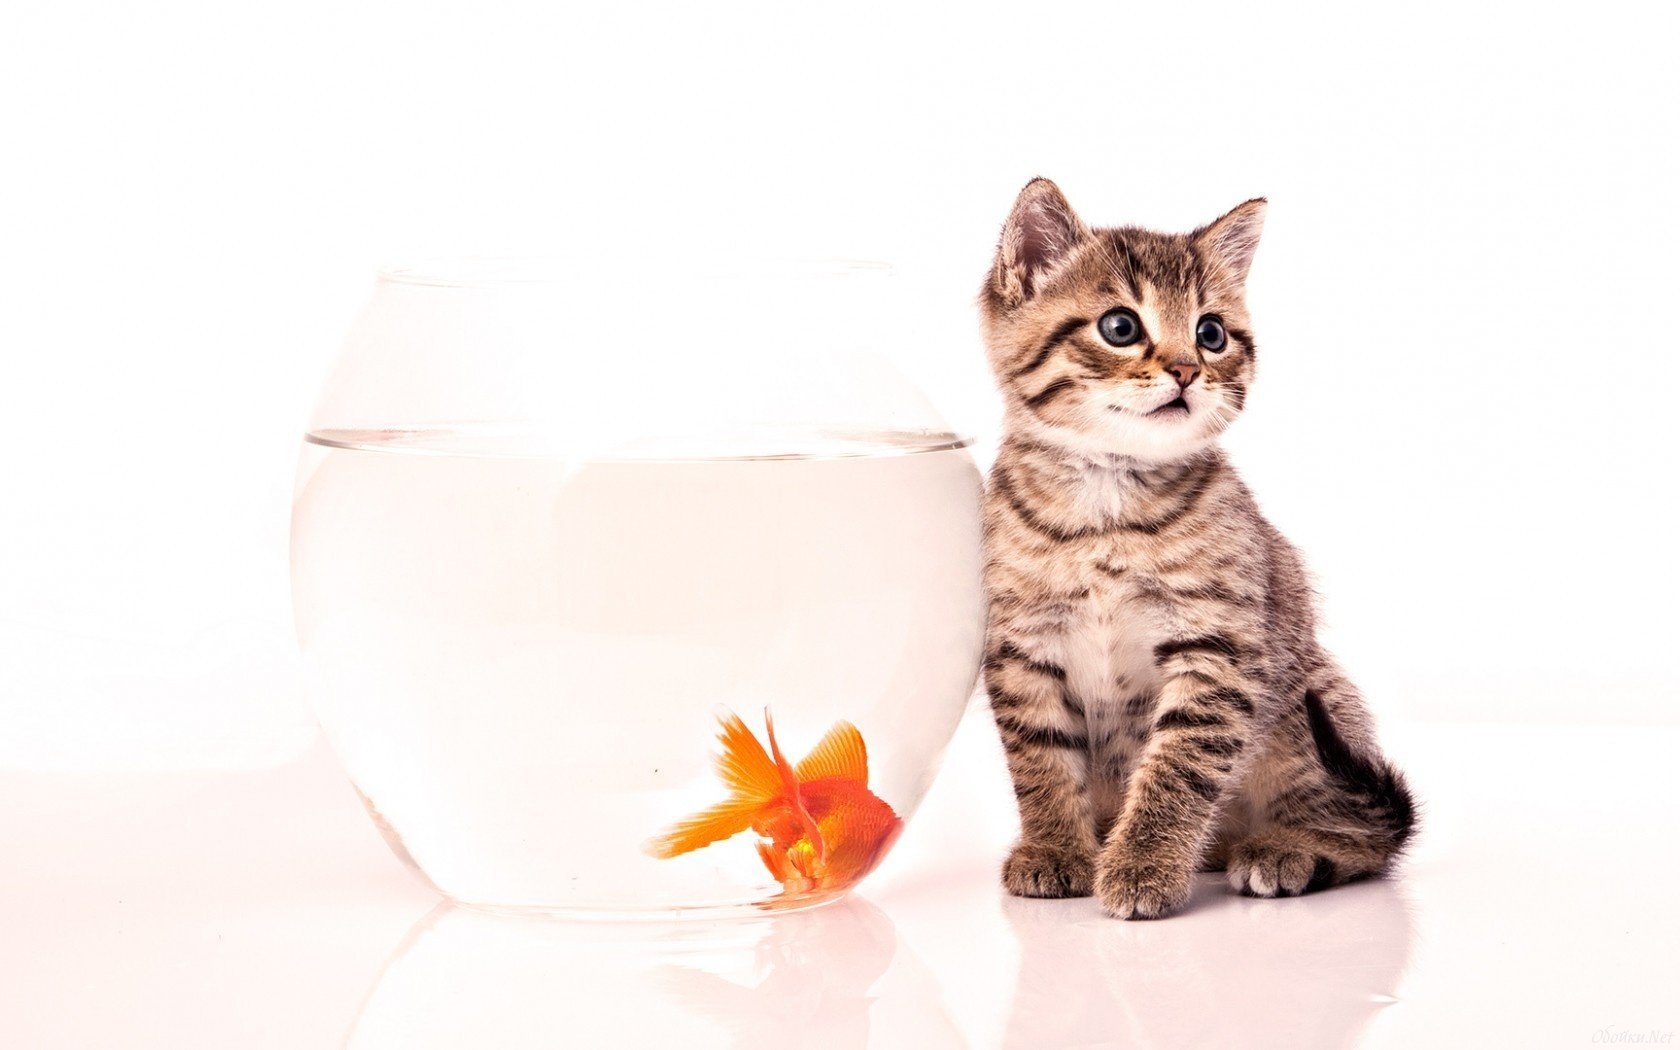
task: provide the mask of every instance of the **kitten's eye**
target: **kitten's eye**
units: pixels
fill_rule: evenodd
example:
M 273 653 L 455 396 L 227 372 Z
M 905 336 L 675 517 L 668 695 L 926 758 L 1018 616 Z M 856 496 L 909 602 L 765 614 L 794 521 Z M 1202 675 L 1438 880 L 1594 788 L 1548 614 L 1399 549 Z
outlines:
M 1205 316 L 1199 321 L 1196 331 L 1197 342 L 1200 347 L 1211 352 L 1218 352 L 1225 347 L 1227 338 L 1225 330 L 1217 318 L 1210 316 Z
M 1136 343 L 1142 338 L 1143 328 L 1138 317 L 1131 309 L 1117 308 L 1103 315 L 1098 322 L 1099 333 L 1105 341 L 1116 347 L 1125 347 Z

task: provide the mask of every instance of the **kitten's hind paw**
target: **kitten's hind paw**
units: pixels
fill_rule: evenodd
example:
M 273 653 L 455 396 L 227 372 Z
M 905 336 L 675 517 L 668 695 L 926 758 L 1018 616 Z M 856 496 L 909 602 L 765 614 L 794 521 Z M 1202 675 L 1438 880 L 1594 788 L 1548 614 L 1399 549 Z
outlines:
M 1015 896 L 1045 898 L 1065 898 L 1090 896 L 1093 889 L 1093 861 L 1090 851 L 1023 841 L 1014 846 L 1004 864 L 1002 872 L 1003 883 L 1007 891 Z
M 1233 851 L 1227 869 L 1227 880 L 1233 889 L 1247 896 L 1264 897 L 1294 896 L 1325 887 L 1334 880 L 1335 868 L 1329 858 L 1261 838 L 1239 844 Z

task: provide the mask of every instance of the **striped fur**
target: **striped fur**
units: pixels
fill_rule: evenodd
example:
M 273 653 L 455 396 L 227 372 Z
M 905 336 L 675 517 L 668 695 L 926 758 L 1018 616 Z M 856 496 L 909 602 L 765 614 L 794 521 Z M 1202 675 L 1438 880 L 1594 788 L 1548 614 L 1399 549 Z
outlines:
M 1185 235 L 1085 227 L 1053 184 L 1037 179 L 1021 192 L 980 299 L 986 345 L 1006 403 L 1005 438 L 988 486 L 986 517 L 989 620 L 986 682 L 1019 802 L 1022 835 L 1002 871 L 1009 892 L 1029 896 L 1098 895 L 1106 911 L 1125 918 L 1157 918 L 1185 902 L 1197 867 L 1224 867 L 1233 889 L 1260 896 L 1291 895 L 1381 872 L 1413 830 L 1414 806 L 1402 776 L 1380 756 L 1362 697 L 1316 640 L 1314 599 L 1298 553 L 1266 520 L 1214 442 L 1244 405 L 1256 362 L 1243 288 L 1263 219 L 1264 201 L 1249 201 L 1209 226 Z M 1097 318 L 1118 306 L 1136 311 L 1145 333 L 1135 345 L 1115 348 L 1099 337 Z M 1225 327 L 1226 345 L 1216 353 L 1197 346 L 1196 324 L 1211 315 Z

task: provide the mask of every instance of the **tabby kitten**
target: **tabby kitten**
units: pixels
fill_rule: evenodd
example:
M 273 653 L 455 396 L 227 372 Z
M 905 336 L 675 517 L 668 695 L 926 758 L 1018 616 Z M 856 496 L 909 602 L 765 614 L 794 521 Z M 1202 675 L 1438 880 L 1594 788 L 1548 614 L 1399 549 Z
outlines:
M 1005 436 L 989 485 L 986 515 L 989 622 L 985 679 L 1018 797 L 1022 835 L 1002 868 L 1010 893 L 1039 897 L 1098 896 L 1105 911 L 1123 918 L 1160 917 L 1187 901 L 1195 870 L 1224 868 L 1232 888 L 1254 896 L 1289 896 L 1377 873 L 1401 850 L 1413 828 L 1413 801 L 1402 777 L 1379 753 L 1361 695 L 1316 640 L 1313 596 L 1297 551 L 1271 526 L 1214 441 L 1241 410 L 1256 366 L 1243 289 L 1262 226 L 1265 201 L 1251 200 L 1188 236 L 1084 225 L 1052 182 L 1040 178 L 1024 187 L 1009 218 L 979 304 L 989 356 L 1006 401 Z

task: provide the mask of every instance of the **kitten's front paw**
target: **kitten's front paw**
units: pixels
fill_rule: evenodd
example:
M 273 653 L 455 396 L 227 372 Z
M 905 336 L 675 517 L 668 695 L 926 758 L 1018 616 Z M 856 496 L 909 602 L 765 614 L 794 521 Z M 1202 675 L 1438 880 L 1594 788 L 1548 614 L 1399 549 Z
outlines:
M 1124 919 L 1152 919 L 1162 917 L 1186 903 L 1191 893 L 1192 873 L 1175 867 L 1131 858 L 1120 851 L 1106 851 L 1099 864 L 1096 879 L 1096 892 L 1104 911 L 1113 916 Z
M 1008 892 L 1016 896 L 1046 898 L 1082 897 L 1091 895 L 1093 882 L 1093 862 L 1090 852 L 1074 848 L 1022 841 L 1013 848 L 1003 867 L 1003 883 Z

